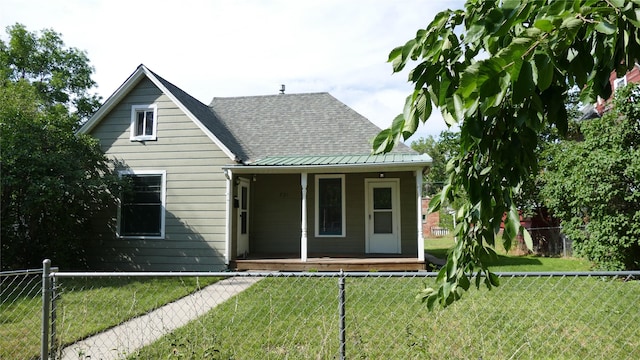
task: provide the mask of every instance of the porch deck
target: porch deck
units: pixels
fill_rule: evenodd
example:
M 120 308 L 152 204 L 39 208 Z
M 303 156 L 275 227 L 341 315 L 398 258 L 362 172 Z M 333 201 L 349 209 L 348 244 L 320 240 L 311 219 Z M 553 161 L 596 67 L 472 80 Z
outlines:
M 302 262 L 299 256 L 281 256 L 277 257 L 271 256 L 266 257 L 256 256 L 251 256 L 245 259 L 240 259 L 232 260 L 229 265 L 230 269 L 239 271 L 252 270 L 277 271 L 390 271 L 414 271 L 426 269 L 426 261 L 421 261 L 417 258 L 399 257 L 334 256 L 332 256 L 325 256 L 309 257 L 306 262 Z

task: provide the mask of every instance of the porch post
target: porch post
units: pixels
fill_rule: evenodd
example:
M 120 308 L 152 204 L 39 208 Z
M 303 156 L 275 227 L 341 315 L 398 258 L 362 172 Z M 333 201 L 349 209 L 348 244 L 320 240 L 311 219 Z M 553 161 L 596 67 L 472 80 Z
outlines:
M 307 179 L 308 177 L 306 172 L 302 172 L 301 175 L 302 201 L 301 199 L 301 214 L 302 212 L 301 221 L 301 262 L 307 262 L 307 204 L 306 198 L 307 192 Z
M 231 169 L 225 169 L 224 173 L 226 180 L 226 192 L 225 197 L 226 201 L 225 228 L 225 264 L 228 265 L 230 264 L 231 242 L 232 235 L 231 231 L 232 223 L 232 216 L 231 216 L 233 208 L 232 207 L 232 183 L 233 177 Z
M 422 190 L 423 184 L 422 169 L 417 169 L 415 175 L 416 179 L 417 201 L 417 210 L 418 222 L 417 220 L 418 228 L 417 236 L 418 244 L 418 258 L 421 262 L 425 260 L 424 237 L 423 231 L 422 214 Z

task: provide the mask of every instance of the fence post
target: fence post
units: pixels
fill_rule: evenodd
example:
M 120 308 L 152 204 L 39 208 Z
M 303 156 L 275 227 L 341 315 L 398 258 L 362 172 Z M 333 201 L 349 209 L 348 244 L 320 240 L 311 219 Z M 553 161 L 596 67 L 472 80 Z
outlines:
M 51 260 L 45 259 L 43 262 L 42 287 L 42 318 L 41 341 L 41 359 L 44 360 L 49 359 L 49 348 L 48 344 L 49 338 L 49 312 L 51 297 L 51 280 L 49 276 L 50 272 Z
M 51 307 L 51 328 L 50 341 L 49 348 L 51 349 L 50 354 L 51 359 L 55 360 L 56 358 L 57 345 L 56 341 L 57 333 L 56 335 L 57 315 L 57 305 L 56 303 L 57 293 L 56 294 L 57 287 L 55 274 L 51 279 L 51 295 L 50 299 Z M 57 267 L 52 269 L 52 271 L 56 272 L 58 268 Z
M 339 327 L 340 349 L 340 360 L 346 360 L 346 349 L 345 316 L 345 278 L 343 270 L 341 268 L 339 275 Z

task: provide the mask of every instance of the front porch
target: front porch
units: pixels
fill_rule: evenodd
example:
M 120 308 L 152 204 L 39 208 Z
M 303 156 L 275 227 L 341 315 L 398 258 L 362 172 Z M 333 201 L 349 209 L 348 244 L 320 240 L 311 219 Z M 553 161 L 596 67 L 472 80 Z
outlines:
M 225 167 L 227 182 L 227 213 L 226 262 L 230 270 L 303 271 L 413 271 L 428 269 L 424 254 L 424 242 L 422 232 L 422 182 L 424 169 L 431 160 L 412 154 L 400 157 L 387 155 L 352 157 L 287 157 L 274 164 L 267 161 Z
M 306 261 L 302 261 L 299 256 L 289 255 L 291 256 L 283 255 L 279 256 L 251 256 L 246 259 L 236 259 L 230 262 L 229 267 L 232 270 L 243 271 L 252 270 L 275 271 L 389 271 L 413 271 L 424 270 L 428 267 L 426 261 L 416 258 L 397 256 L 374 257 L 362 255 L 356 257 L 352 255 L 338 256 L 324 256 L 308 257 Z

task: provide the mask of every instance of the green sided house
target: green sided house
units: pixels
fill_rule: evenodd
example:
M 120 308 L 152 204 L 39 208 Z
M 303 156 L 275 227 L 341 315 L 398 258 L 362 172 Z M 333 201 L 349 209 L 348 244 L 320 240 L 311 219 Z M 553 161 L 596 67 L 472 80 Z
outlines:
M 99 139 L 103 151 L 117 162 L 117 171 L 133 183 L 132 189 L 123 194 L 118 208 L 95 220 L 89 256 L 98 269 L 106 270 L 185 271 L 217 271 L 227 269 L 300 270 L 413 270 L 425 268 L 421 200 L 422 176 L 432 160 L 402 144 L 389 154 L 371 155 L 371 141 L 381 129 L 327 93 L 287 94 L 213 99 L 209 105 L 205 105 L 141 64 L 79 131 Z

